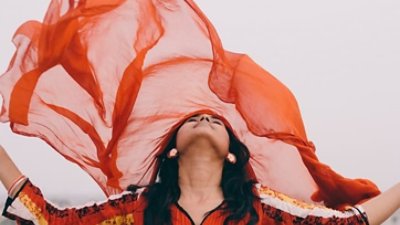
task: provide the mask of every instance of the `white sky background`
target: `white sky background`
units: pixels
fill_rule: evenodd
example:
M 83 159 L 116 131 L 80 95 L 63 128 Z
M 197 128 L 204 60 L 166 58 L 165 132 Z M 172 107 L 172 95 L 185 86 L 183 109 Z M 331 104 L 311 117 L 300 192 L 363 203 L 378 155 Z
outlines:
M 250 0 L 245 1 L 233 0 L 197 0 L 198 4 L 213 23 L 217 29 L 226 49 L 237 52 L 245 52 L 289 87 L 294 93 L 298 100 L 309 137 L 317 147 L 317 154 L 321 161 L 329 165 L 342 175 L 353 178 L 361 177 L 373 180 L 381 189 L 385 190 L 400 181 L 400 86 L 400 0 L 351 0 L 322 1 L 318 0 L 284 1 Z M 74 201 L 79 202 L 77 195 L 101 199 L 102 193 L 94 181 L 79 168 L 65 160 L 39 138 L 29 138 L 12 133 L 8 124 L 0 124 L 0 144 L 4 146 L 22 171 L 41 187 L 45 195 L 52 197 L 63 197 L 74 196 Z M 41 20 L 50 0 L 3 0 L 0 9 L 0 73 L 5 71 L 15 49 L 11 42 L 12 35 L 20 24 L 29 19 Z M 5 190 L 0 189 L 0 195 L 5 196 Z

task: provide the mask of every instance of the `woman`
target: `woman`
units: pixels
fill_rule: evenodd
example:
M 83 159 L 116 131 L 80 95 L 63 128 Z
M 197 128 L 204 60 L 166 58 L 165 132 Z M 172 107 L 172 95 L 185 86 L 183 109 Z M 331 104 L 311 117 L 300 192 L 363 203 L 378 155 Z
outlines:
M 277 222 L 311 223 L 316 220 L 327 223 L 346 217 L 348 221 L 363 221 L 360 213 L 342 213 L 320 208 L 320 204 L 339 209 L 362 202 L 377 195 L 379 191 L 373 183 L 365 180 L 351 180 L 342 177 L 317 160 L 314 146 L 307 138 L 296 100 L 287 87 L 245 55 L 225 51 L 213 26 L 192 0 L 179 1 L 141 0 L 94 0 L 88 1 L 52 0 L 43 23 L 30 21 L 20 26 L 14 37 L 17 50 L 6 73 L 0 77 L 0 92 L 4 100 L 0 121 L 9 123 L 15 133 L 42 138 L 67 159 L 78 165 L 91 175 L 107 195 L 119 193 L 131 184 L 148 188 L 141 195 L 129 194 L 97 206 L 60 211 L 46 204 L 37 188 L 24 178 L 7 157 L 2 161 L 3 181 L 11 196 L 17 196 L 11 207 L 7 207 L 7 215 L 45 223 L 76 223 L 91 224 L 116 222 L 153 224 L 163 222 L 179 224 L 190 223 L 189 214 L 197 224 L 202 220 L 205 212 L 211 211 L 203 224 L 241 221 L 246 224 Z M 234 135 L 218 133 L 200 138 L 186 137 L 194 143 L 185 147 L 185 132 L 177 136 L 178 158 L 174 159 L 167 142 L 189 112 L 197 114 L 222 115 L 232 124 L 224 123 Z M 235 166 L 225 163 L 227 136 L 234 142 L 236 136 L 251 152 L 250 160 L 244 147 L 239 149 Z M 391 206 L 389 211 L 379 212 L 379 218 L 369 211 L 371 223 L 389 213 L 398 205 L 384 201 Z M 277 191 L 261 188 L 253 190 L 253 181 Z M 302 204 L 283 195 L 278 192 L 313 205 Z M 388 195 L 393 202 L 397 191 L 390 191 Z M 164 192 L 164 185 L 168 185 L 170 192 Z M 233 185 L 240 176 L 239 187 Z M 165 199 L 157 199 L 159 191 Z M 211 110 L 199 113 L 204 107 Z M 230 151 L 238 151 L 234 146 Z M 165 211 L 157 211 L 159 206 Z
M 22 175 L 2 149 L 0 161 L 0 177 L 5 187 L 9 190 L 10 196 L 3 214 L 24 224 L 30 224 L 29 220 L 36 224 L 138 224 L 152 225 L 159 224 L 204 224 L 252 224 L 380 224 L 385 220 L 396 210 L 400 208 L 400 183 L 384 193 L 356 207 L 352 207 L 345 211 L 337 211 L 318 205 L 314 205 L 294 200 L 284 195 L 264 187 L 256 189 L 247 169 L 248 165 L 249 153 L 246 147 L 238 141 L 229 129 L 226 121 L 220 116 L 205 114 L 192 115 L 181 124 L 176 134 L 172 136 L 166 150 L 161 156 L 161 162 L 158 182 L 148 187 L 140 194 L 136 192 L 126 192 L 119 196 L 112 197 L 105 202 L 77 209 L 58 209 L 46 202 L 36 187 L 26 179 L 18 179 Z

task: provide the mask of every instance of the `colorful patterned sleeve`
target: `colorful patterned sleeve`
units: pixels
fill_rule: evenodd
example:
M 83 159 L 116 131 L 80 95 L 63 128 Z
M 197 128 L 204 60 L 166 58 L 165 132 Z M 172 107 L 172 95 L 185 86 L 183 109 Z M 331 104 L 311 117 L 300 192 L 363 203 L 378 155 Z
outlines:
M 97 224 L 104 225 L 108 224 L 123 225 L 134 225 L 133 213 L 138 205 L 138 195 L 131 192 L 126 192 L 112 196 L 104 202 L 95 203 L 77 208 L 66 208 L 62 209 L 56 207 L 45 200 L 39 188 L 33 185 L 28 179 L 15 198 L 8 198 L 3 211 L 3 216 L 15 221 L 21 225 L 35 224 L 40 225 L 48 225 L 55 224 L 59 225 L 66 224 L 83 224 L 88 225 Z
M 263 224 L 274 224 L 297 225 L 315 224 L 324 225 L 369 225 L 367 216 L 361 206 L 350 207 L 346 210 L 342 211 L 328 208 L 324 206 L 308 203 L 291 198 L 283 194 L 266 187 L 261 187 L 258 189 L 261 199 L 263 216 L 262 218 Z

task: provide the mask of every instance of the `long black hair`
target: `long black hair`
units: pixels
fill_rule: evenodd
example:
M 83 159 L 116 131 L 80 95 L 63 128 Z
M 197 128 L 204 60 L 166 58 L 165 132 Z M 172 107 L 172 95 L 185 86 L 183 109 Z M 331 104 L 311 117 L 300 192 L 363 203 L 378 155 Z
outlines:
M 230 152 L 236 156 L 237 160 L 235 165 L 225 161 L 223 169 L 221 183 L 224 199 L 224 203 L 222 209 L 227 216 L 223 224 L 226 225 L 238 222 L 244 219 L 248 219 L 247 225 L 254 225 L 258 222 L 259 218 L 253 204 L 258 198 L 254 191 L 254 185 L 255 181 L 250 179 L 247 171 L 247 167 L 250 156 L 250 154 L 246 146 L 236 138 L 229 128 L 227 129 L 230 142 L 229 146 Z M 147 206 L 144 211 L 144 225 L 172 225 L 171 221 L 170 206 L 178 201 L 181 193 L 178 183 L 178 158 L 168 159 L 166 155 L 176 144 L 176 139 L 177 131 L 172 136 L 165 149 L 159 157 L 160 162 L 159 167 L 158 181 L 153 184 L 149 185 L 143 195 L 147 201 Z M 132 185 L 127 190 L 135 191 L 136 187 Z

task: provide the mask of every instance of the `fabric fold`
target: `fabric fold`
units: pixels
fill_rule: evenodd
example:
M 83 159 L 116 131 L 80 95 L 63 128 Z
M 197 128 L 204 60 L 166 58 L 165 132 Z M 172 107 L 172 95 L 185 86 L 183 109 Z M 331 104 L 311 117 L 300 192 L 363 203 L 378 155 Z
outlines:
M 328 206 L 337 208 L 350 204 L 354 204 L 377 195 L 379 191 L 373 183 L 367 180 L 355 180 L 344 178 L 319 161 L 315 154 L 315 147 L 307 138 L 305 129 L 295 97 L 285 85 L 253 61 L 249 56 L 225 50 L 213 25 L 192 0 L 82 0 L 78 1 L 52 0 L 43 22 L 30 21 L 22 25 L 17 31 L 13 40 L 17 49 L 8 69 L 0 78 L 0 92 L 3 98 L 3 105 L 0 116 L 1 123 L 9 122 L 14 133 L 41 138 L 67 159 L 80 166 L 98 183 L 107 195 L 118 193 L 131 184 L 144 185 L 154 182 L 154 175 L 157 171 L 157 156 L 164 146 L 165 139 L 187 114 L 202 110 L 210 110 L 222 116 L 229 122 L 235 134 L 251 151 L 250 165 L 258 182 L 300 200 L 321 202 Z

